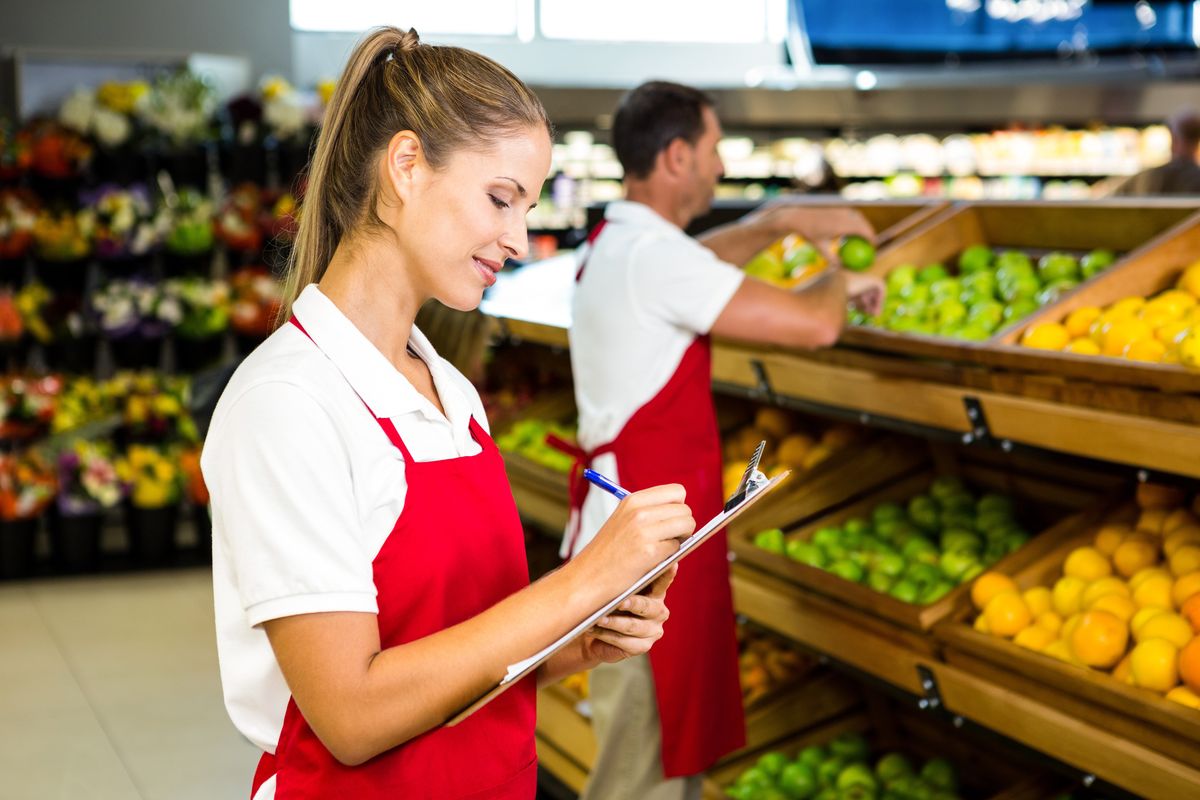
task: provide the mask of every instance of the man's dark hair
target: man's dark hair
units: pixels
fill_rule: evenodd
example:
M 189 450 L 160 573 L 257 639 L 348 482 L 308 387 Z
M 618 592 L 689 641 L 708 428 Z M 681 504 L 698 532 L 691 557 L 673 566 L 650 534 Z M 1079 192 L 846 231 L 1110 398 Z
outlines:
M 675 140 L 681 138 L 694 145 L 704 131 L 703 108 L 716 106 L 714 99 L 706 93 L 684 85 L 662 81 L 650 81 L 639 86 L 624 96 L 618 106 L 613 125 L 613 147 L 627 177 L 645 178 L 653 169 L 657 156 Z

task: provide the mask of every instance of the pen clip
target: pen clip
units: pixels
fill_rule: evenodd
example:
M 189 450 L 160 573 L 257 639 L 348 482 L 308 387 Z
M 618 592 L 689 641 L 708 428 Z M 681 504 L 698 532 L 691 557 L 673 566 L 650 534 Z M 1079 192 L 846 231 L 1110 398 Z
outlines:
M 766 443 L 763 439 L 757 447 L 749 461 L 746 469 L 737 488 L 731 497 L 726 502 L 723 510 L 728 511 L 737 505 L 748 495 L 758 490 L 768 482 L 767 478 L 758 468 Z

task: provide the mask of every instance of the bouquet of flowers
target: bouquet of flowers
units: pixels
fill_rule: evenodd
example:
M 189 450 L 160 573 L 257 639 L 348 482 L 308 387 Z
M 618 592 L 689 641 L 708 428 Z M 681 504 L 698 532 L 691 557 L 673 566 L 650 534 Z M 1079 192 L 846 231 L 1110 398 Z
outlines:
M 193 443 L 199 442 L 199 435 L 194 421 L 187 408 L 191 385 L 187 380 L 175 378 L 162 378 L 154 373 L 145 372 L 134 375 L 125 374 L 114 380 L 125 384 L 126 391 L 122 401 L 122 424 L 123 432 L 129 440 L 144 441 L 167 441 Z
M 7 118 L 0 118 L 0 180 L 7 181 L 14 180 L 29 170 L 32 163 L 31 137 L 27 131 L 19 131 Z
M 56 434 L 75 429 L 85 425 L 115 416 L 117 412 L 117 397 L 110 382 L 99 383 L 88 377 L 78 377 L 67 382 L 57 401 L 51 424 L 51 431 Z
M 157 286 L 142 279 L 113 280 L 93 294 L 91 300 L 91 310 L 101 334 L 110 339 L 123 339 L 137 337 L 148 339 L 161 338 L 181 321 L 182 312 L 177 300 L 165 298 Z
M 87 332 L 81 307 L 81 301 L 76 297 L 57 294 L 40 282 L 34 281 L 27 284 L 17 291 L 14 298 L 16 307 L 25 328 L 38 343 L 47 345 L 57 341 L 83 338 Z
M 64 262 L 76 261 L 84 258 L 90 253 L 90 240 L 92 232 L 89 219 L 70 211 L 55 211 L 43 210 L 37 215 L 33 229 L 34 249 L 37 256 L 45 261 Z
M 261 190 L 252 183 L 243 183 L 233 190 L 222 205 L 215 222 L 216 236 L 231 250 L 256 254 L 262 248 L 263 234 L 259 224 L 259 219 L 262 214 L 263 199 Z
M 0 343 L 9 343 L 18 341 L 26 330 L 13 291 L 4 287 L 0 292 Z
M 231 278 L 232 301 L 231 322 L 234 329 L 239 335 L 255 338 L 265 338 L 274 328 L 282 301 L 282 284 L 261 267 L 247 267 L 233 274 Z
M 296 196 L 289 192 L 283 192 L 273 202 L 265 203 L 263 211 L 260 215 L 260 226 L 267 240 L 282 244 L 290 243 L 294 238 L 297 230 L 300 211 L 299 204 Z
M 265 76 L 260 84 L 264 121 L 271 136 L 280 141 L 299 138 L 311 121 L 313 115 L 305 105 L 302 97 L 287 80 L 279 76 Z
M 132 444 L 117 462 L 116 469 L 120 480 L 124 483 L 133 506 L 140 509 L 158 509 L 178 503 L 181 495 L 182 481 L 178 460 L 170 449 L 137 444 Z
M 113 448 L 110 442 L 77 439 L 59 453 L 57 460 L 58 484 L 57 508 L 63 516 L 80 516 L 97 514 L 104 509 L 115 507 L 123 497 L 125 489 L 117 473 Z
M 48 376 L 37 379 L 27 379 L 19 376 L 10 378 L 0 386 L 0 438 L 14 438 L 32 436 L 45 428 L 54 417 L 57 399 L 63 388 L 62 381 L 54 376 Z
M 209 339 L 222 333 L 230 327 L 230 287 L 224 280 L 210 280 L 197 277 L 168 279 L 163 286 L 164 301 L 176 303 L 181 311 L 175 330 L 178 336 L 190 340 Z
M 142 81 L 124 82 L 106 82 L 94 90 L 79 88 L 65 100 L 60 108 L 59 122 L 82 135 L 91 137 L 104 147 L 117 148 L 129 142 L 136 132 L 137 115 L 145 109 L 149 99 L 149 85 Z
M 201 449 L 197 447 L 191 447 L 183 450 L 180 454 L 180 466 L 184 477 L 186 494 L 190 502 L 197 506 L 204 507 L 210 503 L 210 495 L 204 480 L 200 466 Z
M 56 487 L 54 470 L 44 457 L 33 449 L 20 453 L 0 455 L 0 518 L 7 522 L 37 518 L 54 498 Z
M 166 230 L 166 247 L 172 253 L 188 256 L 201 254 L 210 251 L 214 243 L 213 212 L 212 203 L 207 197 L 196 191 L 185 188 L 180 191 L 170 204 L 166 204 L 160 211 L 162 218 L 159 224 Z
M 214 132 L 213 114 L 216 104 L 216 97 L 212 88 L 199 76 L 185 69 L 173 74 L 164 76 L 156 82 L 145 103 L 138 109 L 141 117 L 148 127 L 166 141 L 177 147 L 198 143 L 211 138 Z
M 94 252 L 98 258 L 107 260 L 146 255 L 156 248 L 163 238 L 163 227 L 167 220 L 161 215 L 157 217 L 153 214 L 148 192 L 141 186 L 123 189 L 109 184 L 83 196 L 85 207 L 80 213 L 82 228 L 92 230 Z
M 56 122 L 48 121 L 40 121 L 33 124 L 29 129 L 31 153 L 31 168 L 37 174 L 50 179 L 61 179 L 74 178 L 81 174 L 90 162 L 93 152 L 92 145 L 78 133 Z
M 33 242 L 33 234 L 37 216 L 37 202 L 35 197 L 27 192 L 16 190 L 2 190 L 0 194 L 0 259 L 17 259 L 23 257 L 29 250 Z

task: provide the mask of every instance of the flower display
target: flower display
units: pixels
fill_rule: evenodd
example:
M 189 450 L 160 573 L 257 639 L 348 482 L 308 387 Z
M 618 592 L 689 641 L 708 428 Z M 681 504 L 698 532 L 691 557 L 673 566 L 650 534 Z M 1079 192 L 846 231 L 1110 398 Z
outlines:
M 149 99 L 149 85 L 142 81 L 125 82 L 105 82 L 94 90 L 81 88 L 69 95 L 60 108 L 58 119 L 60 123 L 82 135 L 92 137 L 102 146 L 116 148 L 129 142 L 135 136 L 137 115 L 145 109 Z
M 0 342 L 13 342 L 19 340 L 25 332 L 25 326 L 16 302 L 14 292 L 10 289 L 0 289 Z
M 98 382 L 88 377 L 78 377 L 67 382 L 57 399 L 51 423 L 51 431 L 56 434 L 76 429 L 84 425 L 110 418 L 116 415 L 118 396 L 115 389 L 120 388 L 112 381 Z
M 272 136 L 280 141 L 295 138 L 304 132 L 310 121 L 310 111 L 305 105 L 302 97 L 286 79 L 276 75 L 265 76 L 260 84 L 260 89 L 263 107 L 263 120 Z
M 196 255 L 209 251 L 214 244 L 213 205 L 210 199 L 197 191 L 185 188 L 179 191 L 173 200 L 166 203 L 161 211 L 163 218 L 162 224 L 166 230 L 166 247 L 170 252 L 181 255 Z
M 186 339 L 205 339 L 219 334 L 228 329 L 230 322 L 230 308 L 231 304 L 229 284 L 222 280 L 211 280 L 197 277 L 172 278 L 163 284 L 163 295 L 165 300 L 177 303 L 180 310 L 180 317 L 175 328 L 176 334 Z
M 12 122 L 5 118 L 0 118 L 0 180 L 13 180 L 28 171 L 32 163 L 31 137 L 27 131 L 18 130 Z
M 181 378 L 164 378 L 151 371 L 133 374 L 125 373 L 114 379 L 111 389 L 121 397 L 123 434 L 130 440 L 144 441 L 196 443 L 200 439 L 195 423 L 187 409 L 191 383 Z
M 198 506 L 207 506 L 210 501 L 210 495 L 204 480 L 200 465 L 201 450 L 198 446 L 182 450 L 180 454 L 180 467 L 184 477 L 186 495 L 189 501 Z
M 225 200 L 215 220 L 215 234 L 230 250 L 253 253 L 261 250 L 263 239 L 263 231 L 260 225 L 260 218 L 263 213 L 263 194 L 257 186 L 251 183 L 243 183 L 233 190 Z
M 37 218 L 37 200 L 33 195 L 27 192 L 15 190 L 0 191 L 0 259 L 13 259 L 23 257 L 29 250 L 34 240 L 34 229 Z
M 56 485 L 54 470 L 43 455 L 33 449 L 22 452 L 0 455 L 0 519 L 11 521 L 35 518 L 41 514 L 55 497 Z
M 297 230 L 300 211 L 298 198 L 290 192 L 284 192 L 270 204 L 269 209 L 262 216 L 261 224 L 267 237 L 272 240 L 290 242 L 295 236 Z
M 138 444 L 132 444 L 117 462 L 116 467 L 118 475 L 127 488 L 129 498 L 134 507 L 144 509 L 163 508 L 179 501 L 182 489 L 182 478 L 177 458 L 170 449 Z
M 91 223 L 88 218 L 74 212 L 61 210 L 57 211 L 43 210 L 38 214 L 33 228 L 34 248 L 36 255 L 44 260 L 62 262 L 79 260 L 86 257 L 90 251 L 91 229 L 87 226 Z
M 265 338 L 274 328 L 282 301 L 282 284 L 265 269 L 260 267 L 247 267 L 231 275 L 232 308 L 231 313 L 231 324 L 236 332 L 245 336 Z
M 43 345 L 66 339 L 78 339 L 85 335 L 86 329 L 79 299 L 74 297 L 59 295 L 40 282 L 34 281 L 23 286 L 14 296 L 14 301 L 24 327 L 34 339 Z
M 216 105 L 216 96 L 211 86 L 201 77 L 185 69 L 161 78 L 155 83 L 144 104 L 139 110 L 140 116 L 152 131 L 174 146 L 181 146 L 197 143 L 211 137 L 213 130 L 212 116 Z
M 144 255 L 156 248 L 163 238 L 163 229 L 167 220 L 165 216 L 154 217 L 148 191 L 142 186 L 124 189 L 109 184 L 84 195 L 85 208 L 80 213 L 82 229 L 92 231 L 93 250 L 100 259 L 112 259 Z
M 140 279 L 114 279 L 94 293 L 91 299 L 91 310 L 98 328 L 103 335 L 111 339 L 122 339 L 136 336 L 149 339 L 162 337 L 171 329 L 178 325 L 182 318 L 182 310 L 177 299 L 165 297 L 162 291 L 156 285 Z
M 110 442 L 76 439 L 60 452 L 56 460 L 58 485 L 57 505 L 59 512 L 65 516 L 79 516 L 98 513 L 104 509 L 115 507 L 123 497 L 125 488 L 117 472 L 113 448 Z
M 93 151 L 91 144 L 79 133 L 53 121 L 40 121 L 33 124 L 29 129 L 31 159 L 30 164 L 32 170 L 42 176 L 53 179 L 64 179 L 78 176 L 92 159 Z
M 49 425 L 54 416 L 57 399 L 63 388 L 62 381 L 54 375 L 33 379 L 17 376 L 0 383 L 0 438 L 24 438 L 35 434 Z

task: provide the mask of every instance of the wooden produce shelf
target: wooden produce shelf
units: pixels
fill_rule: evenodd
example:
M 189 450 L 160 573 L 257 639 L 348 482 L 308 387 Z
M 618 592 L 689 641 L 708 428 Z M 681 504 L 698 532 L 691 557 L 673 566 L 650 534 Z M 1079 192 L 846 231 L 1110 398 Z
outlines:
M 545 769 L 577 795 L 582 792 L 587 780 L 588 772 L 539 733 L 535 737 L 536 749 L 539 761 L 539 766 Z
M 1093 490 L 1051 484 L 1043 475 L 1019 475 L 979 464 L 963 463 L 954 470 L 972 489 L 1007 493 L 1017 501 L 1021 519 L 1035 535 L 1025 546 L 994 563 L 988 570 L 1013 575 L 1060 547 L 1063 541 L 1072 539 L 1082 530 L 1086 530 L 1098 518 L 1094 510 L 1080 511 L 1096 504 L 1098 499 Z M 925 605 L 904 602 L 860 584 L 843 579 L 832 573 L 759 548 L 746 536 L 730 535 L 730 546 L 740 561 L 829 598 L 840 605 L 852 607 L 870 616 L 916 632 L 929 632 L 934 625 L 951 616 L 969 598 L 970 582 L 963 583 L 935 602 Z M 874 507 L 886 502 L 904 504 L 913 497 L 926 491 L 939 471 L 930 469 L 909 472 L 907 476 L 835 512 L 814 520 L 786 533 L 788 539 L 810 540 L 816 531 L 827 526 L 839 526 L 854 517 L 869 518 Z
M 513 453 L 504 453 L 503 455 L 514 499 L 521 516 L 548 530 L 562 532 L 565 528 L 569 517 L 568 498 L 568 476 Z

